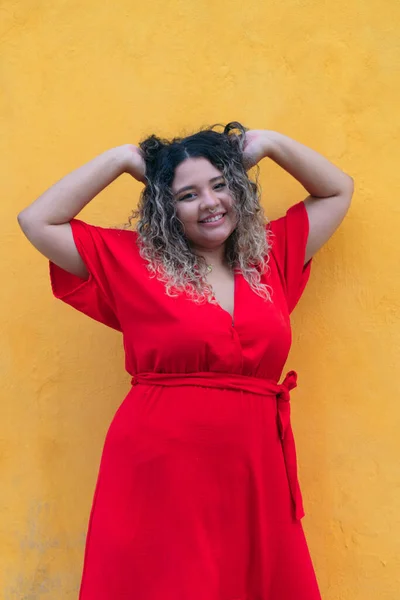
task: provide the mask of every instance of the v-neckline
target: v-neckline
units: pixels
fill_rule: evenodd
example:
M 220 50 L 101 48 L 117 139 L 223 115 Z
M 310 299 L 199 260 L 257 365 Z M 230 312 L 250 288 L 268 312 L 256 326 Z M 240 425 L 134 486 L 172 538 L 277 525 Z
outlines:
M 214 294 L 213 297 L 215 301 L 218 308 L 230 319 L 232 327 L 235 327 L 236 322 L 237 318 L 237 305 L 238 277 L 239 273 L 233 268 L 234 285 L 233 298 L 233 310 L 232 315 L 228 310 L 224 309 Z

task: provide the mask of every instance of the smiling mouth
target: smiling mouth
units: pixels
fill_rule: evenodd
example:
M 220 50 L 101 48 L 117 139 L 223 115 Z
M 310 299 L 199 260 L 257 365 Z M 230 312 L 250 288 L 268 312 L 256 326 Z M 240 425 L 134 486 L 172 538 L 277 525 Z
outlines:
M 204 220 L 200 221 L 200 223 L 205 223 L 216 222 L 223 218 L 224 217 L 226 213 L 221 213 L 219 214 L 208 218 Z

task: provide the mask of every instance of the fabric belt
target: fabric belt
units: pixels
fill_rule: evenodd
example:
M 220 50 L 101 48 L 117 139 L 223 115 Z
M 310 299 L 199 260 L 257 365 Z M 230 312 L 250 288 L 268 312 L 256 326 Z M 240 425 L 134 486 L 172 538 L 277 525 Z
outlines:
M 282 447 L 288 481 L 294 507 L 295 519 L 300 520 L 304 515 L 303 502 L 297 474 L 297 461 L 295 444 L 290 417 L 290 391 L 297 386 L 297 372 L 289 371 L 281 384 L 271 379 L 265 379 L 237 374 L 209 372 L 181 373 L 177 374 L 169 373 L 154 373 L 148 372 L 137 374 L 131 380 L 132 385 L 142 384 L 171 387 L 186 386 L 197 386 L 242 391 L 265 396 L 275 396 L 277 404 L 277 413 L 278 429 Z

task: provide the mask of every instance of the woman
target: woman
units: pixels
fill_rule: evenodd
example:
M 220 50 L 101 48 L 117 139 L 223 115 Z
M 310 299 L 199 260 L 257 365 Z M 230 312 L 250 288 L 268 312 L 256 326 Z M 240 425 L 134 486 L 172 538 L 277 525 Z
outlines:
M 220 133 L 211 128 L 171 142 L 151 136 L 137 147 L 129 144 L 108 150 L 58 182 L 17 216 L 23 231 L 35 247 L 49 259 L 53 294 L 87 315 L 123 333 L 127 370 L 132 376 L 132 388 L 117 411 L 106 437 L 88 531 L 80 600 L 316 600 L 320 597 L 301 522 L 303 511 L 290 418 L 289 391 L 296 386 L 296 373 L 292 371 L 278 384 L 291 344 L 290 314 L 300 298 L 309 277 L 312 256 L 329 239 L 347 213 L 353 192 L 353 179 L 311 149 L 275 131 L 248 130 L 232 122 Z M 86 204 L 123 172 L 145 183 L 137 213 L 137 231 L 97 227 L 74 218 Z M 258 188 L 246 171 L 267 156 L 293 175 L 311 195 L 291 207 L 283 217 L 267 223 L 260 204 Z

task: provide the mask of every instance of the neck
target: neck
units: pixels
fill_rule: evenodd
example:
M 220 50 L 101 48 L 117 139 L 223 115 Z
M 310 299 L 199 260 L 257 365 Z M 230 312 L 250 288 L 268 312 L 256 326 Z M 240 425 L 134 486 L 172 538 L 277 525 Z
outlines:
M 225 255 L 225 245 L 213 249 L 199 248 L 193 248 L 193 251 L 198 255 L 203 257 L 208 265 L 212 265 L 213 267 L 222 266 L 226 264 Z

